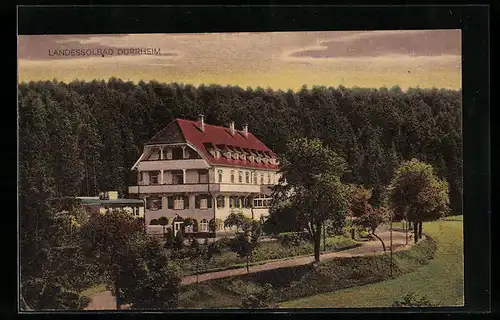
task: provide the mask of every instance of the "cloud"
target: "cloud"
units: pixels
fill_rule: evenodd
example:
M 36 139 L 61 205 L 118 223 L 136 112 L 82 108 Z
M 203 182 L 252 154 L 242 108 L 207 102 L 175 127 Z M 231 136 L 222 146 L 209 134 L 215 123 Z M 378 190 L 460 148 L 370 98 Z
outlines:
M 322 41 L 313 46 L 304 48 L 287 53 L 286 57 L 291 58 L 298 61 L 302 58 L 327 59 L 331 58 L 352 57 L 373 57 L 393 55 L 422 56 L 461 55 L 461 34 L 459 30 L 402 30 L 400 31 L 370 31 L 342 37 L 342 36 L 332 40 Z

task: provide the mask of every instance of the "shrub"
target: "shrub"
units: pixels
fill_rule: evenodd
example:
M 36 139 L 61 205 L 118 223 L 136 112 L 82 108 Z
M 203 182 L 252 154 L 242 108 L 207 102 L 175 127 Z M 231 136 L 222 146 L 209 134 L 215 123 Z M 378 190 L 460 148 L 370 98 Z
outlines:
M 218 249 L 222 251 L 226 251 L 230 250 L 232 243 L 231 239 L 227 237 L 222 237 L 224 238 L 221 238 L 215 242 Z
M 178 250 L 179 250 L 183 249 L 184 245 L 184 236 L 182 231 L 180 230 L 179 230 L 176 235 L 174 239 L 174 248 Z
M 157 219 L 153 219 L 150 221 L 150 225 L 159 225 L 158 220 Z
M 166 240 L 165 244 L 165 248 L 172 249 L 174 246 L 174 239 L 173 232 L 171 228 L 169 228 L 166 233 L 165 236 L 165 240 Z
M 250 309 L 265 308 L 275 308 L 278 306 L 272 303 L 272 301 L 274 294 L 273 286 L 269 283 L 265 283 L 263 287 L 253 292 L 249 292 L 249 293 L 245 295 L 242 301 L 242 308 Z
M 409 292 L 401 298 L 400 299 L 393 302 L 392 307 L 433 307 L 434 305 L 424 296 L 419 297 L 413 293 Z

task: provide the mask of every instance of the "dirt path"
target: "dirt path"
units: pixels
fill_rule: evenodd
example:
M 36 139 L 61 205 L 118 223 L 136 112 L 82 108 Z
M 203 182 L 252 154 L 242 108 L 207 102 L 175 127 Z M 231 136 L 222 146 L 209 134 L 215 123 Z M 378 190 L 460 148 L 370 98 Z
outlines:
M 366 242 L 362 242 L 361 246 L 343 251 L 321 254 L 322 261 L 334 258 L 345 257 L 350 257 L 383 254 L 382 243 L 377 239 Z M 271 262 L 259 265 L 249 266 L 249 272 L 252 273 L 274 269 L 308 264 L 314 261 L 313 255 L 308 256 L 304 256 Z M 116 307 L 115 300 L 110 291 L 105 291 L 94 295 L 86 310 L 114 310 Z M 208 273 L 198 275 L 199 282 L 239 275 L 247 274 L 247 270 L 244 266 L 243 268 L 234 269 Z M 409 241 L 405 247 L 405 233 L 393 231 L 393 252 L 409 249 L 413 245 L 413 241 Z M 196 275 L 184 277 L 181 282 L 181 285 L 188 285 L 196 282 Z M 384 232 L 379 234 L 385 243 L 387 250 L 389 250 L 390 232 Z

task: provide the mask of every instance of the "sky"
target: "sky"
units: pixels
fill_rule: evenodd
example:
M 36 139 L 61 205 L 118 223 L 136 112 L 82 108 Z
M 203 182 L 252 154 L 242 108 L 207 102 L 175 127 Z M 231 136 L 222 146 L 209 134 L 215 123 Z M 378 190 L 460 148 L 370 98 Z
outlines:
M 341 85 L 347 87 L 391 87 L 397 85 L 404 89 L 411 87 L 461 89 L 461 30 L 395 30 L 391 31 L 349 31 L 237 33 L 176 34 L 22 35 L 18 37 L 18 81 L 57 79 L 61 81 L 107 79 L 114 77 L 136 82 L 154 80 L 168 83 L 173 82 L 197 85 L 204 84 L 236 85 L 242 87 L 257 87 L 288 90 L 296 90 L 305 85 L 311 87 L 316 85 L 337 87 Z M 156 55 L 123 55 L 125 48 L 140 49 L 150 48 Z M 93 49 L 96 55 L 77 56 L 77 50 Z M 67 56 L 61 55 L 61 49 L 74 49 L 73 54 Z M 107 53 L 103 57 L 96 49 Z

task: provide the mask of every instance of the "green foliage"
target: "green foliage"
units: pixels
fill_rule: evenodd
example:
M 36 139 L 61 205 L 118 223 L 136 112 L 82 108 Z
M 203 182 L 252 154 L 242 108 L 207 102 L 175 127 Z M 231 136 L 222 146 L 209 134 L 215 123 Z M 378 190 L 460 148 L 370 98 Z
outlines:
M 405 161 L 398 167 L 390 184 L 387 189 L 387 202 L 390 207 L 397 215 L 405 217 L 407 215 L 409 221 L 416 222 L 429 221 L 438 219 L 449 211 L 448 183 L 436 177 L 432 166 L 413 158 L 411 161 Z
M 452 211 L 461 213 L 462 185 L 462 92 L 442 89 L 410 89 L 406 91 L 382 89 L 317 88 L 283 92 L 270 90 L 242 89 L 234 86 L 204 85 L 197 87 L 175 83 L 164 84 L 153 81 L 136 84 L 111 78 L 108 82 L 98 81 L 65 83 L 49 81 L 20 83 L 19 90 L 20 161 L 25 167 L 21 176 L 52 180 L 53 191 L 61 195 L 81 194 L 94 195 L 100 190 L 115 190 L 126 193 L 126 187 L 132 183 L 128 170 L 137 159 L 144 143 L 176 117 L 195 119 L 199 112 L 205 113 L 207 123 L 223 125 L 234 119 L 237 126 L 247 121 L 253 133 L 274 151 L 281 154 L 285 148 L 283 142 L 302 137 L 318 138 L 331 148 L 339 151 L 348 162 L 351 172 L 346 174 L 349 181 L 365 185 L 371 188 L 387 183 L 400 159 L 421 158 L 434 166 L 439 174 L 449 180 Z M 37 170 L 48 175 L 35 175 Z
M 192 308 L 202 307 L 207 308 L 232 307 L 241 306 L 240 301 L 244 300 L 248 303 L 257 303 L 256 295 L 268 282 L 272 287 L 272 292 L 268 296 L 272 298 L 267 301 L 265 295 L 263 300 L 272 304 L 322 293 L 334 292 L 338 290 L 389 280 L 390 276 L 388 266 L 387 256 L 381 255 L 356 257 L 333 259 L 321 262 L 317 268 L 307 265 L 288 267 L 246 274 L 227 278 L 205 281 L 196 285 L 196 289 L 204 292 L 210 288 L 211 299 L 202 296 L 196 301 L 181 301 L 181 307 L 187 304 Z M 394 252 L 395 263 L 393 272 L 396 277 L 417 270 L 431 261 L 436 253 L 436 244 L 432 238 L 427 238 L 407 251 Z M 229 291 L 232 301 L 218 298 L 224 295 Z M 183 292 L 195 290 L 193 286 L 189 285 L 182 288 Z
M 150 220 L 150 225 L 159 225 L 159 223 L 158 219 L 154 219 Z
M 166 233 L 165 236 L 165 240 L 166 240 L 165 244 L 165 248 L 169 249 L 173 249 L 174 247 L 174 236 L 172 228 L 168 228 Z
M 126 255 L 122 256 L 120 260 L 120 271 L 116 284 L 121 290 L 123 301 L 131 304 L 133 309 L 171 309 L 176 307 L 178 303 L 178 296 L 181 278 L 178 266 L 170 261 L 162 249 L 162 245 L 157 239 L 149 237 L 143 234 L 134 234 L 127 243 L 125 251 Z
M 40 210 L 35 212 L 42 224 L 37 227 L 33 220 L 27 220 L 28 223 L 23 225 L 24 230 L 33 230 L 34 239 L 22 235 L 21 242 L 21 293 L 27 307 L 36 310 L 60 309 L 75 310 L 83 309 L 89 301 L 77 293 L 84 287 L 92 285 L 94 281 L 100 281 L 99 272 L 91 260 L 86 257 L 80 245 L 82 235 L 80 226 L 86 223 L 88 216 L 86 212 L 73 206 L 64 204 L 64 200 L 52 199 L 50 203 L 54 206 L 51 210 L 47 205 L 49 201 L 40 203 Z M 35 239 L 34 248 L 28 246 Z M 60 209 L 69 209 L 69 211 L 60 211 Z
M 184 235 L 182 230 L 179 230 L 176 234 L 174 238 L 174 247 L 176 250 L 180 250 L 184 248 Z
M 271 303 L 273 296 L 274 291 L 272 286 L 270 283 L 266 283 L 262 288 L 260 288 L 255 292 L 251 292 L 245 296 L 242 302 L 242 308 L 248 309 L 269 308 L 276 308 L 278 305 Z
M 347 171 L 347 162 L 334 151 L 317 139 L 300 138 L 287 143 L 285 152 L 279 156 L 280 168 L 283 180 L 273 189 L 273 197 L 277 201 L 290 203 L 290 207 L 297 212 L 297 217 L 300 225 L 307 225 L 315 245 L 315 260 L 319 262 L 319 255 L 322 227 L 327 220 L 334 226 L 343 226 L 348 205 L 349 186 L 343 183 L 341 179 Z
M 169 219 L 167 217 L 161 216 L 163 217 L 158 218 L 157 223 L 159 225 L 165 226 L 169 224 Z
M 297 211 L 288 205 L 286 205 L 279 207 L 273 209 L 275 210 L 270 210 L 270 215 L 264 222 L 262 227 L 264 232 L 267 234 L 277 234 L 287 232 L 299 231 L 303 230 L 305 226 L 301 225 L 297 215 Z
M 392 305 L 392 307 L 436 307 L 426 298 L 428 297 L 423 296 L 419 297 L 412 292 L 409 292 L 400 299 L 396 300 Z

